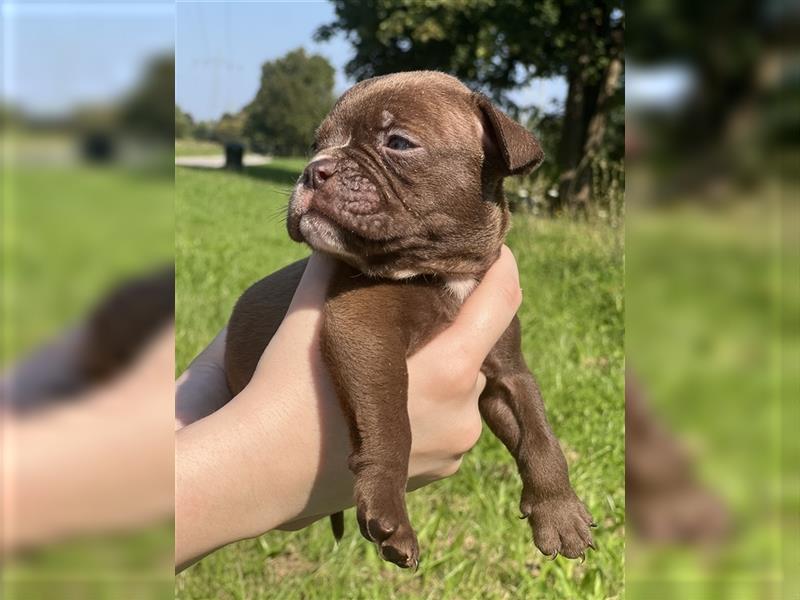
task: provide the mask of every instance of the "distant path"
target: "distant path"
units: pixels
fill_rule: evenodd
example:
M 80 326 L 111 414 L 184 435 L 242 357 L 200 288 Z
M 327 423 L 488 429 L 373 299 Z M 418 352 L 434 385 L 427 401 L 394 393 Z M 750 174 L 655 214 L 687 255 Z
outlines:
M 182 166 L 206 168 L 222 168 L 225 164 L 225 159 L 222 154 L 217 156 L 182 156 L 174 158 L 176 166 Z M 268 164 L 273 157 L 255 154 L 245 154 L 243 161 L 244 166 L 258 166 Z

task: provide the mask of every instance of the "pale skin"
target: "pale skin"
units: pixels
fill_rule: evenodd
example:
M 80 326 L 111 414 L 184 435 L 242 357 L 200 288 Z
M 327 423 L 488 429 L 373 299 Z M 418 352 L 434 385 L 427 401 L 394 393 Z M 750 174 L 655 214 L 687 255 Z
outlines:
M 264 352 L 251 382 L 240 394 L 230 400 L 223 372 L 224 331 L 198 356 L 177 382 L 176 409 L 175 561 L 179 571 L 218 548 L 235 541 L 257 536 L 274 529 L 297 529 L 353 505 L 353 480 L 346 461 L 350 451 L 347 427 L 319 352 L 318 338 L 327 284 L 332 270 L 332 260 L 316 254 L 311 259 L 283 323 Z M 408 408 L 412 434 L 408 488 L 415 489 L 456 473 L 463 455 L 476 443 L 483 428 L 477 402 L 486 382 L 479 369 L 485 357 L 508 326 L 522 301 L 516 262 L 505 246 L 499 258 L 463 305 L 455 321 L 408 360 L 409 386 Z M 354 520 L 347 529 L 357 532 Z
M 79 536 L 128 531 L 169 518 L 173 507 L 173 433 L 170 426 L 174 370 L 174 326 L 170 324 L 154 336 L 133 363 L 113 380 L 91 388 L 71 398 L 42 403 L 43 408 L 26 418 L 9 411 L 0 412 L 0 483 L 2 555 L 9 555 L 19 550 L 37 548 Z M 59 369 L 65 357 L 50 353 L 36 364 L 43 377 L 50 368 Z M 7 380 L 3 382 L 4 391 L 11 389 Z M 66 343 L 64 350 L 73 351 Z

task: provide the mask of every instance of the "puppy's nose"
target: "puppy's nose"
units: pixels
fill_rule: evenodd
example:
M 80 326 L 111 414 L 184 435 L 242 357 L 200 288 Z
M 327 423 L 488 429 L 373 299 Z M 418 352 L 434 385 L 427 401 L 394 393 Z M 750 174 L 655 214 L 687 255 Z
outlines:
M 303 181 L 304 185 L 313 189 L 318 189 L 326 180 L 330 178 L 334 171 L 335 167 L 335 161 L 330 158 L 321 158 L 314 161 L 307 166 L 304 172 Z

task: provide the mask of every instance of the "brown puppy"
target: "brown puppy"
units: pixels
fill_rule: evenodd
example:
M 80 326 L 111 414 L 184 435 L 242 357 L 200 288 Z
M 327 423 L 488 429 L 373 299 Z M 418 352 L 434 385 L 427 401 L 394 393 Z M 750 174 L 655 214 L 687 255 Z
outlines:
M 316 132 L 316 154 L 297 183 L 288 207 L 289 236 L 343 261 L 328 290 L 322 334 L 322 352 L 350 427 L 352 451 L 348 465 L 355 475 L 354 497 L 361 534 L 378 545 L 382 557 L 402 567 L 417 567 L 419 550 L 404 502 L 411 437 L 408 420 L 406 358 L 451 321 L 461 304 L 498 255 L 509 225 L 509 212 L 502 187 L 504 177 L 528 172 L 542 162 L 543 154 L 535 136 L 501 112 L 483 96 L 472 92 L 456 79 L 438 72 L 410 72 L 375 78 L 357 84 L 342 96 Z M 547 555 L 581 556 L 592 544 L 591 517 L 570 486 L 565 459 L 547 421 L 538 386 L 524 362 L 520 346 L 520 324 L 516 318 L 482 365 L 488 382 L 479 402 L 482 416 L 516 460 L 523 484 L 520 512 L 530 522 L 537 547 Z M 239 300 L 228 326 L 226 369 L 231 392 L 238 393 L 248 382 L 262 353 L 283 318 L 306 264 L 302 260 L 256 283 Z

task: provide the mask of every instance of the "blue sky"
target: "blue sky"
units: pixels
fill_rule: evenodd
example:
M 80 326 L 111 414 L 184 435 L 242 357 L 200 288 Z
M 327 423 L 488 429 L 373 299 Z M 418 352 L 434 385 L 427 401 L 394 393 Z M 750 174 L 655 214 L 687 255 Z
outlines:
M 350 53 L 349 46 L 345 40 L 339 38 L 324 44 L 314 43 L 312 37 L 316 27 L 333 19 L 332 6 L 326 2 L 264 3 L 216 3 L 186 2 L 177 5 L 176 52 L 176 102 L 198 120 L 217 118 L 223 113 L 238 111 L 254 97 L 259 84 L 261 64 L 267 60 L 279 57 L 300 46 L 311 52 L 324 55 L 336 69 L 336 92 L 342 92 L 349 86 L 342 72 Z
M 284 2 L 152 0 L 85 0 L 81 2 L 50 0 L 2 0 L 2 96 L 36 115 L 64 115 L 80 104 L 105 102 L 116 99 L 136 84 L 149 57 L 176 49 L 176 102 L 198 119 L 218 118 L 225 111 L 237 111 L 254 97 L 259 81 L 261 64 L 300 46 L 326 57 L 336 69 L 336 92 L 343 92 L 352 82 L 345 79 L 343 69 L 353 50 L 342 37 L 319 45 L 311 39 L 318 26 L 334 19 L 332 5 L 325 0 Z M 539 81 L 513 95 L 517 102 L 550 108 L 563 101 L 567 85 L 559 78 Z
M 689 65 L 681 63 L 668 63 L 644 68 L 627 60 L 626 67 L 626 80 L 625 95 L 626 109 L 634 110 L 646 107 L 652 110 L 662 110 L 667 111 L 679 109 L 686 98 L 693 90 L 695 83 L 695 73 Z
M 170 52 L 174 45 L 174 6 L 172 2 L 17 2 L 7 0 L 2 2 L 2 96 L 34 114 L 44 116 L 63 115 L 79 104 L 113 100 L 131 89 L 140 78 L 146 61 L 156 55 Z
M 345 78 L 343 70 L 352 53 L 349 43 L 341 37 L 322 44 L 313 42 L 313 33 L 321 25 L 332 21 L 334 16 L 332 5 L 325 1 L 300 2 L 241 3 L 235 2 L 180 2 L 177 7 L 176 67 L 176 102 L 196 119 L 218 118 L 223 112 L 236 112 L 254 97 L 259 83 L 261 63 L 278 57 L 302 45 L 306 50 L 325 56 L 336 69 L 336 92 L 342 92 L 353 83 Z M 516 101 L 550 108 L 553 101 L 562 102 L 566 92 L 565 82 L 560 79 L 538 81 L 513 97 Z

